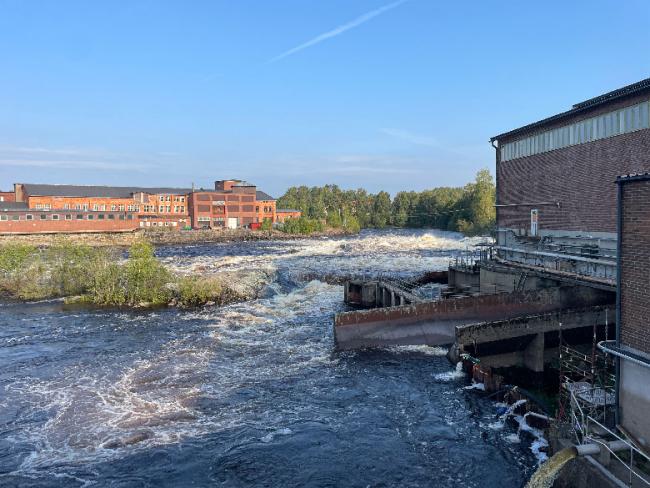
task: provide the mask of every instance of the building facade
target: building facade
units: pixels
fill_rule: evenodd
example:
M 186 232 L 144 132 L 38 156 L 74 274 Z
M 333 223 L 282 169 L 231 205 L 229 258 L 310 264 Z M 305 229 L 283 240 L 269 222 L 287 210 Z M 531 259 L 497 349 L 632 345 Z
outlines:
M 618 423 L 644 448 L 650 448 L 650 423 L 647 418 L 650 407 L 650 390 L 647 386 L 650 370 L 650 219 L 650 174 L 623 177 L 618 180 L 618 193 L 619 197 L 618 214 L 619 269 L 617 307 L 617 340 L 605 343 L 601 347 L 607 352 L 618 358 L 617 402 L 619 416 Z
M 52 185 L 18 183 L 14 185 L 14 192 L 0 192 L 0 233 L 77 232 L 104 232 L 131 231 L 142 228 L 194 229 L 203 228 L 230 228 L 251 227 L 267 218 L 274 222 L 278 221 L 273 197 L 257 189 L 255 185 L 239 180 L 222 180 L 215 182 L 214 190 L 197 190 L 186 188 L 158 188 Z
M 496 150 L 497 212 L 497 249 L 501 258 L 507 261 L 540 267 L 555 271 L 591 277 L 614 285 L 616 277 L 616 179 L 620 174 L 642 173 L 650 170 L 650 78 L 575 105 L 570 110 L 494 137 L 490 140 Z

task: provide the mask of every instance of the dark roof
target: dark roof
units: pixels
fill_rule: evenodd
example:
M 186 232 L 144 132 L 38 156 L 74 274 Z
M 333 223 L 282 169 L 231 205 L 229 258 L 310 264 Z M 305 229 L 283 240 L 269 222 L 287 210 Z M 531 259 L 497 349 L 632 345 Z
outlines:
M 503 138 L 514 136 L 531 131 L 552 122 L 571 116 L 575 115 L 595 107 L 612 101 L 650 89 L 650 78 L 641 81 L 604 94 L 576 104 L 569 110 L 513 130 L 498 135 L 491 138 L 490 143 Z
M 265 192 L 257 190 L 259 191 L 256 191 L 256 200 L 260 201 L 269 200 L 275 200 L 275 198 L 274 198 Z
M 26 202 L 0 202 L 0 211 L 5 210 L 20 210 L 27 209 L 28 207 Z
M 191 193 L 192 189 L 174 188 L 153 188 L 131 187 L 94 186 L 76 185 L 62 185 L 40 184 L 31 184 L 27 183 L 23 184 L 26 194 L 38 196 L 56 196 L 79 197 L 97 197 L 120 198 L 130 198 L 134 193 L 143 192 L 151 194 L 184 194 Z
M 301 210 L 295 209 L 276 209 L 276 213 L 283 212 L 302 212 Z
M 617 183 L 621 184 L 633 181 L 643 181 L 650 180 L 650 173 L 645 173 L 641 174 L 632 174 L 620 176 L 617 179 Z

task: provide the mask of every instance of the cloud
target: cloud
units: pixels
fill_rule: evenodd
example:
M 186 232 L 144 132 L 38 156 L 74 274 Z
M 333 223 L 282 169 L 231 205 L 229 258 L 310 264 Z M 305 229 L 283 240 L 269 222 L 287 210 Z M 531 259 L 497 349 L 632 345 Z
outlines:
M 86 170 L 111 171 L 127 171 L 146 172 L 156 167 L 149 161 L 142 161 L 142 159 L 111 153 L 104 150 L 77 148 L 59 148 L 12 146 L 0 146 L 0 166 L 9 167 L 40 168 Z
M 408 142 L 412 144 L 425 146 L 432 147 L 441 147 L 440 142 L 435 139 L 430 137 L 412 133 L 408 131 L 399 129 L 389 128 L 381 128 L 380 132 L 395 138 Z
M 43 168 L 68 169 L 86 169 L 99 170 L 122 171 L 131 171 L 146 172 L 154 167 L 149 165 L 126 163 L 121 163 L 102 161 L 74 160 L 59 160 L 11 159 L 0 159 L 0 166 L 30 167 Z
M 305 49 L 311 47 L 324 41 L 342 34 L 347 31 L 361 25 L 382 14 L 399 6 L 409 0 L 399 0 L 368 12 L 347 23 L 341 25 L 329 31 L 319 35 L 306 42 L 288 50 L 268 60 L 266 64 L 271 64 Z

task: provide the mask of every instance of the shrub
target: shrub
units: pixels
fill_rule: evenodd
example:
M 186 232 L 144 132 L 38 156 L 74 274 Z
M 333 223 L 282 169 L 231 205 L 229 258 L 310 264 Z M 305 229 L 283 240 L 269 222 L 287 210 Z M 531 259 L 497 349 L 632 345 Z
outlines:
M 232 301 L 237 298 L 237 294 L 231 289 L 223 284 L 219 278 L 213 277 L 205 277 L 187 276 L 181 278 L 178 283 L 178 301 L 180 305 L 188 307 L 200 306 L 210 302 L 221 305 Z

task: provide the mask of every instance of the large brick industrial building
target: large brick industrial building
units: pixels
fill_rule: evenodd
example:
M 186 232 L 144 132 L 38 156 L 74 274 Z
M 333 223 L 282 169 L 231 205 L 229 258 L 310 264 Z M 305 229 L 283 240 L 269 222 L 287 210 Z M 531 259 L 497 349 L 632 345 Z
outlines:
M 53 185 L 14 183 L 14 192 L 0 192 L 0 233 L 81 232 L 105 232 L 130 231 L 142 228 L 160 227 L 173 229 L 194 228 L 228 228 L 255 227 L 268 219 L 273 223 L 281 222 L 288 216 L 297 218 L 300 214 L 292 210 L 277 210 L 275 198 L 256 188 L 253 184 L 238 180 L 223 180 L 215 182 L 214 190 L 183 188 L 159 188 Z
M 490 140 L 496 149 L 497 211 L 497 240 L 499 255 L 507 261 L 542 267 L 550 272 L 581 275 L 614 287 L 616 274 L 616 179 L 621 175 L 650 171 L 650 78 L 574 105 L 570 110 L 494 137 Z
M 569 283 L 616 292 L 616 339 L 599 343 L 601 348 L 617 358 L 616 401 L 617 425 L 644 450 L 650 448 L 650 425 L 647 414 L 650 408 L 650 393 L 647 386 L 650 375 L 650 177 L 650 94 L 650 79 L 639 82 L 574 105 L 570 110 L 491 138 L 496 151 L 497 200 L 497 225 L 496 266 L 511 272 Z M 517 286 L 511 279 L 511 290 Z

